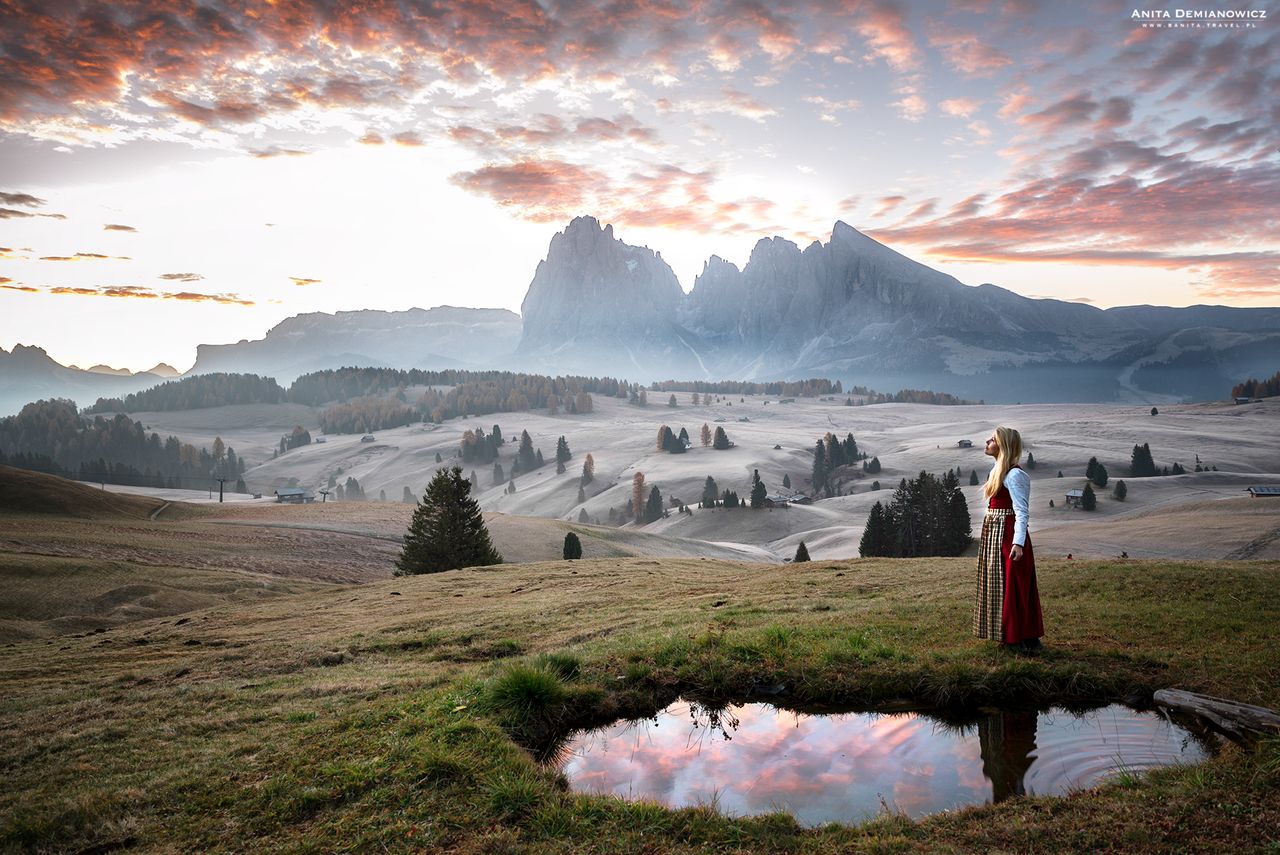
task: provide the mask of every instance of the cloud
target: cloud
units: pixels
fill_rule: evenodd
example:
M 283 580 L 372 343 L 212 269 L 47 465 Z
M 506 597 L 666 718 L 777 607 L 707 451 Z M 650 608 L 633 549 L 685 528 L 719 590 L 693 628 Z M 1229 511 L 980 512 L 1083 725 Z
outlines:
M 588 208 L 584 203 L 591 197 L 593 188 L 602 188 L 608 184 L 606 175 L 594 169 L 556 160 L 527 161 L 505 164 L 489 164 L 477 170 L 457 173 L 449 178 L 452 183 L 470 192 L 489 197 L 500 206 L 520 208 L 522 217 L 538 222 L 554 222 Z
M 114 231 L 136 233 L 137 229 L 131 226 L 120 224 L 105 224 L 103 228 L 107 231 Z
M 254 122 L 268 114 L 270 109 L 265 105 L 241 100 L 217 100 L 211 106 L 207 106 L 188 101 L 170 92 L 164 91 L 154 93 L 150 98 L 169 108 L 172 113 L 186 120 L 205 126 L 220 126 L 226 124 L 246 124 Z
M 312 278 L 296 277 L 291 276 L 290 278 L 296 286 L 302 287 L 316 284 L 320 284 L 322 280 Z
M 0 277 L 0 289 L 30 293 L 39 293 L 40 289 L 38 288 L 19 283 L 13 285 L 13 280 L 4 277 Z
M 70 262 L 92 260 L 132 260 L 128 257 L 120 257 L 91 252 L 78 252 L 71 256 L 44 256 L 39 258 L 40 261 Z
M 285 157 L 304 156 L 311 153 L 303 150 L 280 147 L 282 146 L 273 145 L 265 148 L 257 149 L 250 149 L 249 154 L 256 158 L 263 159 L 278 157 Z
M 957 118 L 970 118 L 982 104 L 979 100 L 969 97 L 959 97 L 939 102 L 938 106 L 940 111 L 945 115 Z
M 359 143 L 367 145 L 382 145 L 385 141 L 383 137 L 377 132 L 369 129 L 363 136 L 358 139 Z
M 161 274 L 157 277 L 164 280 L 188 282 L 203 280 L 205 276 L 195 273 L 167 273 Z
M 907 198 L 903 195 L 890 195 L 879 198 L 878 202 L 879 206 L 873 214 L 873 217 L 879 217 L 884 216 L 892 211 Z
M 11 219 L 41 217 L 60 220 L 67 220 L 66 216 L 62 214 L 57 214 L 35 213 L 7 208 L 0 208 L 0 219 Z
M 254 301 L 245 299 L 236 294 L 205 294 L 190 292 L 162 292 L 144 286 L 130 285 L 108 285 L 99 287 L 46 286 L 43 290 L 47 293 L 57 295 L 88 296 L 116 298 L 126 298 L 179 301 L 184 302 L 209 302 L 219 304 L 249 306 L 255 305 Z
M 946 29 L 934 29 L 929 35 L 929 43 L 940 50 L 947 62 L 958 71 L 969 77 L 988 77 L 1000 70 L 1013 64 L 1013 58 L 998 48 L 983 42 L 977 34 L 967 33 L 950 27 Z
M 905 71 L 917 69 L 921 62 L 919 50 L 907 24 L 904 11 L 900 4 L 891 0 L 880 0 L 868 4 L 856 14 L 856 29 L 867 42 L 869 58 L 884 59 L 894 71 Z
M 1099 108 L 1099 104 L 1083 94 L 1078 94 L 1063 99 L 1038 112 L 1020 117 L 1019 121 L 1023 124 L 1036 126 L 1041 131 L 1052 133 L 1066 128 L 1090 123 Z
M 910 121 L 920 121 L 928 110 L 928 105 L 922 97 L 916 94 L 909 94 L 893 104 L 898 110 L 902 117 Z
M 854 111 L 860 108 L 860 103 L 857 99 L 834 100 L 819 95 L 805 96 L 802 100 L 818 107 L 820 120 L 833 124 L 839 124 L 837 114 L 844 111 Z
M 31 207 L 38 207 L 45 205 L 45 200 L 26 193 L 12 193 L 0 191 L 0 202 L 9 205 L 19 205 Z
M 422 147 L 424 143 L 418 134 L 413 131 L 403 131 L 393 135 L 392 140 L 397 144 L 408 147 Z

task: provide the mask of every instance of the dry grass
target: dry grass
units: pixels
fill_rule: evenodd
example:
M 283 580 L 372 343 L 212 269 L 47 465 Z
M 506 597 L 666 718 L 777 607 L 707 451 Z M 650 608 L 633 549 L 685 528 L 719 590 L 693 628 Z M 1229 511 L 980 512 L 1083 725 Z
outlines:
M 957 707 L 1011 700 L 1081 702 L 1143 697 L 1167 685 L 1280 707 L 1280 660 L 1272 641 L 1280 619 L 1280 562 L 1043 561 L 1038 569 L 1049 635 L 1041 659 L 1019 659 L 968 635 L 972 559 L 822 561 L 788 567 L 690 558 L 621 558 L 499 566 L 344 586 L 300 579 L 299 566 L 335 574 L 388 555 L 395 543 L 365 534 L 269 527 L 259 520 L 196 515 L 169 521 L 5 517 L 0 615 L 51 631 L 92 603 L 130 623 L 0 647 L 0 849 L 59 851 L 425 850 L 459 852 L 637 852 L 1132 851 L 1276 851 L 1280 838 L 1280 744 L 1228 752 L 1205 766 L 1164 772 L 1064 799 L 1023 799 L 915 822 L 889 815 L 862 826 L 802 830 L 783 814 L 735 821 L 705 809 L 678 811 L 567 792 L 512 739 L 549 737 L 566 726 L 650 711 L 683 692 L 717 699 L 749 695 L 755 685 L 787 685 L 783 703 L 881 704 L 892 700 Z M 154 618 L 145 609 L 186 607 L 193 611 Z

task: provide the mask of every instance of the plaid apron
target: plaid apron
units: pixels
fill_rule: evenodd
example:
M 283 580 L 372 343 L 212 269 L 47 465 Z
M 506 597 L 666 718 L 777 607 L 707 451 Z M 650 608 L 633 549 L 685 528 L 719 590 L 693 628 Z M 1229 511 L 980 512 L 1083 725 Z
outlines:
M 1010 508 L 989 508 L 985 512 L 979 549 L 977 590 L 973 614 L 973 632 L 980 638 L 1003 641 L 1002 616 L 1004 601 L 1004 578 L 1005 572 L 1002 548 L 1006 526 L 1012 522 L 1014 511 Z

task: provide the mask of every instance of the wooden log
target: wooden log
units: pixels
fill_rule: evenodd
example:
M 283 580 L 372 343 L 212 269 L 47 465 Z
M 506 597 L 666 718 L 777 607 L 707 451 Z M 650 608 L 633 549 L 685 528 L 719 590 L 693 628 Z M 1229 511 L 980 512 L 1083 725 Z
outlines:
M 1270 709 L 1206 695 L 1174 689 L 1163 689 L 1155 692 L 1153 698 L 1156 705 L 1194 714 L 1208 720 L 1225 732 L 1239 736 L 1249 733 L 1260 733 L 1269 734 L 1280 733 L 1280 713 Z

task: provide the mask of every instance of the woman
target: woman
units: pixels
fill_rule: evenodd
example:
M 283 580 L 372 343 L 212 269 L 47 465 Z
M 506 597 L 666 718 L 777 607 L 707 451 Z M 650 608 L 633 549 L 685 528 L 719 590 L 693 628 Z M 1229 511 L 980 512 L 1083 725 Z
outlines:
M 984 519 L 978 559 L 978 582 L 973 625 L 976 636 L 1002 642 L 1020 652 L 1035 653 L 1040 650 L 1043 623 L 1036 582 L 1034 556 L 1028 533 L 1030 478 L 1018 465 L 1022 450 L 1021 438 L 1017 430 L 1000 425 L 986 441 L 985 454 L 996 459 L 983 489 L 988 505 Z

